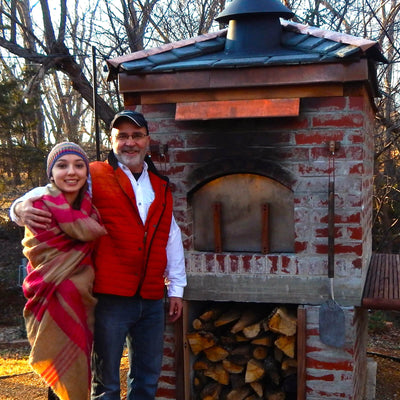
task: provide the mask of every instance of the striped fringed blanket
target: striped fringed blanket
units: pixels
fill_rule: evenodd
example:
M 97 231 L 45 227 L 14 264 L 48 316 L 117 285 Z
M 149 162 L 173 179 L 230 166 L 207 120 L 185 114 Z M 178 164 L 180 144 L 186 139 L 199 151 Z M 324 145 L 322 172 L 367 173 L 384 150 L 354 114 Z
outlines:
M 23 290 L 27 301 L 24 311 L 24 315 L 28 338 L 31 345 L 30 362 L 31 366 L 46 382 L 62 400 L 87 400 L 90 384 L 90 359 L 92 344 L 94 317 L 93 311 L 96 300 L 92 295 L 92 288 L 94 276 L 91 255 L 94 240 L 106 233 L 105 229 L 99 222 L 99 216 L 92 204 L 89 195 L 85 194 L 80 211 L 72 209 L 61 192 L 54 185 L 48 185 L 42 198 L 34 202 L 35 207 L 49 210 L 52 214 L 52 223 L 49 229 L 33 232 L 26 228 L 25 237 L 22 242 L 24 248 L 23 252 L 29 261 L 27 268 L 28 274 L 23 284 Z

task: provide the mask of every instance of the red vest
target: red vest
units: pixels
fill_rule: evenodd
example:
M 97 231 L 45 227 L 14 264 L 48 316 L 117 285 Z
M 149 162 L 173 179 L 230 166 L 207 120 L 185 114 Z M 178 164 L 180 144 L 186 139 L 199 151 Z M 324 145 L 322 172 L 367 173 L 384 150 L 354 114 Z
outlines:
M 94 288 L 95 293 L 111 294 L 123 296 L 133 296 L 138 292 L 144 299 L 161 299 L 164 294 L 164 273 L 167 262 L 166 249 L 172 216 L 172 196 L 167 181 L 149 171 L 150 180 L 155 194 L 155 199 L 150 207 L 145 225 L 141 220 L 130 180 L 120 168 L 115 169 L 109 164 L 105 162 L 94 162 L 89 165 L 92 178 L 93 202 L 99 211 L 108 234 L 98 240 L 94 254 L 95 277 Z

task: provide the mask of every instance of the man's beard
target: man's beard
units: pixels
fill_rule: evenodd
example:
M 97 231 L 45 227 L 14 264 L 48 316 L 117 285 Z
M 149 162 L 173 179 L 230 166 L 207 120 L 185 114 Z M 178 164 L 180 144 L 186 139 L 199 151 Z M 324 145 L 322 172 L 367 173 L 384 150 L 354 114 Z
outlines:
M 143 167 L 144 155 L 139 151 L 138 151 L 133 154 L 134 155 L 126 153 L 123 148 L 120 154 L 115 154 L 116 157 L 118 161 L 127 167 L 131 170 L 135 170 L 135 172 L 141 172 L 141 171 Z

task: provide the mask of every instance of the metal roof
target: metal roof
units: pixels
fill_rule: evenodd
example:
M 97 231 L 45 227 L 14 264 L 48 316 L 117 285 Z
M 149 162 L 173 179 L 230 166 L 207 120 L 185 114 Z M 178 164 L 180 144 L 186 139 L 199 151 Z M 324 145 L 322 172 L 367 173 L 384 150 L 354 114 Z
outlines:
M 244 16 L 248 17 L 248 16 L 264 14 L 273 15 L 279 16 L 283 18 L 290 18 L 294 17 L 294 13 L 286 7 L 278 0 L 236 0 L 228 3 L 225 9 L 214 19 L 219 22 L 223 22 L 227 23 L 232 19 L 236 19 L 241 18 Z
M 107 61 L 110 67 L 109 79 L 114 79 L 119 72 L 139 74 L 159 73 L 186 70 L 195 70 L 221 68 L 236 68 L 273 65 L 302 64 L 349 61 L 362 58 L 367 58 L 380 62 L 387 62 L 381 51 L 377 42 L 340 33 L 325 30 L 304 25 L 285 20 L 281 20 L 282 31 L 281 46 L 259 55 L 239 54 L 230 55 L 225 52 L 226 29 L 189 39 L 167 44 L 153 49 L 141 51 Z

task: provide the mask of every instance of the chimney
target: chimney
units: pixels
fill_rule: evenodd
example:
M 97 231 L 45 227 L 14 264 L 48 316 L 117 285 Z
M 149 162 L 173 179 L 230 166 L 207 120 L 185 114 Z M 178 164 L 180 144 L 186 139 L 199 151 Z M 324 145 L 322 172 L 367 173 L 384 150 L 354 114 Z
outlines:
M 250 55 L 254 56 L 267 54 L 280 47 L 280 42 L 282 29 L 279 18 L 291 18 L 295 15 L 278 0 L 234 0 L 217 16 L 216 21 L 229 24 L 225 46 L 225 51 L 227 55 Z

